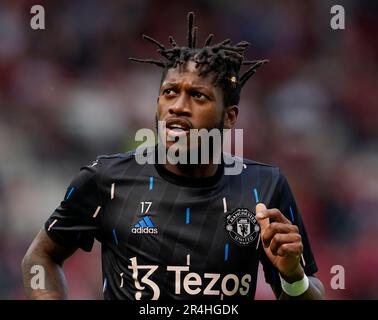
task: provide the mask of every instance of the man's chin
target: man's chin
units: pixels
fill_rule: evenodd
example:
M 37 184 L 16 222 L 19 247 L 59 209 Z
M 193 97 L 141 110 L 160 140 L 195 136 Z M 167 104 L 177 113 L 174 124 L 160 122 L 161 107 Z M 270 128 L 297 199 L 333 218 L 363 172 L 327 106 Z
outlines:
M 177 150 L 177 152 L 189 152 L 190 150 L 190 143 L 188 142 L 185 144 L 181 144 L 177 142 L 173 141 L 167 141 L 165 144 L 165 149 L 168 153 L 168 150 L 175 151 L 173 150 Z
M 190 148 L 190 140 L 189 131 L 188 133 L 183 131 L 183 132 L 177 135 L 169 135 L 169 129 L 167 129 L 166 134 L 165 136 L 159 136 L 159 145 L 160 145 L 167 150 L 171 148 L 180 150 L 181 151 L 189 150 Z

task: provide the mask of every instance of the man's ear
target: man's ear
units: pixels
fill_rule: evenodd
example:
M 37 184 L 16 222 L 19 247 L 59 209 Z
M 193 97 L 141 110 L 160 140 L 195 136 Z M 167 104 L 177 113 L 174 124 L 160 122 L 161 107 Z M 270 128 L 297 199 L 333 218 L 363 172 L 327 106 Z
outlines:
M 224 115 L 224 128 L 226 129 L 230 129 L 234 127 L 235 125 L 238 114 L 238 106 L 234 105 L 226 107 L 226 109 Z

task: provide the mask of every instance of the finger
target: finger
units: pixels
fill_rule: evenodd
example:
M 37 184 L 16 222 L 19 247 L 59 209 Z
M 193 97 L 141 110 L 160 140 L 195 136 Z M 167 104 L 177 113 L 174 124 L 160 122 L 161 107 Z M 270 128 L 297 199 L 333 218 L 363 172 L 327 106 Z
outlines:
M 264 244 L 265 248 L 269 246 L 271 241 L 276 234 L 282 234 L 295 233 L 299 234 L 299 230 L 297 226 L 293 225 L 285 224 L 277 222 L 273 222 L 266 228 L 263 235 L 262 236 L 262 240 Z
M 279 234 L 275 234 L 275 235 L 271 241 L 269 248 L 274 255 L 277 255 L 278 253 L 279 248 L 283 245 L 293 243 L 301 244 L 301 238 L 300 234 L 296 233 L 288 233 L 284 234 L 278 233 Z
M 302 242 L 297 243 L 297 242 L 293 243 L 287 243 L 283 244 L 279 247 L 277 251 L 277 255 L 284 257 L 293 256 L 291 257 L 296 257 L 299 259 L 303 252 L 303 246 Z
M 255 210 L 256 212 L 256 218 L 260 226 L 261 230 L 261 234 L 263 234 L 268 227 L 269 225 L 269 219 L 265 218 L 265 213 L 267 210 L 266 206 L 262 203 L 258 203 L 256 206 Z
M 286 218 L 281 212 L 281 211 L 275 208 L 271 208 L 273 209 L 260 210 L 259 218 L 263 219 L 268 218 L 271 220 L 269 221 L 274 221 L 287 224 L 292 224 L 291 221 Z

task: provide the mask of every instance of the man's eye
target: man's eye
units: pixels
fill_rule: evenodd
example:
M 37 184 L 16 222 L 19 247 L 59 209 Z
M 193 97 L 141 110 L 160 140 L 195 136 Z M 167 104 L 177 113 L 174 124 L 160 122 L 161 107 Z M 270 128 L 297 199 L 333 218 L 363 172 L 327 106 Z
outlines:
M 192 95 L 194 98 L 201 100 L 205 100 L 207 97 L 203 94 L 199 92 L 193 92 Z
M 163 95 L 172 95 L 176 93 L 173 89 L 166 89 L 163 91 Z

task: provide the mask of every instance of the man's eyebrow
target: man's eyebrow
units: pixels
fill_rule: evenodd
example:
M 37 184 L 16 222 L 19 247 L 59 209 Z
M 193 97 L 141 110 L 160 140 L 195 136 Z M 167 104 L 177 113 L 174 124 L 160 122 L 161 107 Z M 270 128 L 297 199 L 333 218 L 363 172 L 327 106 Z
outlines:
M 179 84 L 178 83 L 170 82 L 164 82 L 162 85 L 162 87 L 169 87 L 167 86 L 172 87 L 179 87 Z
M 194 89 L 201 90 L 212 91 L 211 88 L 211 87 L 204 86 L 198 85 L 192 85 L 191 88 Z
M 214 97 L 214 93 L 211 87 L 200 85 L 190 85 L 190 88 L 187 89 L 192 92 L 197 90 L 200 91 L 209 97 L 213 98 Z M 179 83 L 173 82 L 165 82 L 167 83 L 163 83 L 160 89 L 161 90 L 163 90 L 167 88 L 178 89 L 181 87 Z
M 189 86 L 193 89 L 197 89 L 199 90 L 204 89 L 202 90 L 207 90 L 211 91 L 211 87 L 209 86 L 198 85 L 194 84 Z M 179 87 L 180 85 L 179 83 L 173 82 L 164 82 L 162 85 L 162 87 L 168 87 L 166 86 L 173 87 Z

